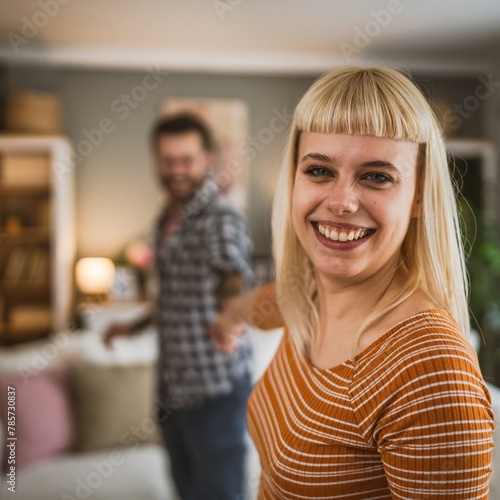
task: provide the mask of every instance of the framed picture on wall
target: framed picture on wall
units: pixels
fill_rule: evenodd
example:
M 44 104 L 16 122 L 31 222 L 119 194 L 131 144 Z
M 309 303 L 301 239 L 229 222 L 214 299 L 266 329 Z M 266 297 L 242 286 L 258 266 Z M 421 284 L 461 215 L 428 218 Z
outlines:
M 169 98 L 162 103 L 160 111 L 162 116 L 186 112 L 199 116 L 211 127 L 217 147 L 213 167 L 214 177 L 222 193 L 230 200 L 233 205 L 243 211 L 247 209 L 247 162 L 243 152 L 248 134 L 248 110 L 245 101 L 234 99 L 180 98 Z

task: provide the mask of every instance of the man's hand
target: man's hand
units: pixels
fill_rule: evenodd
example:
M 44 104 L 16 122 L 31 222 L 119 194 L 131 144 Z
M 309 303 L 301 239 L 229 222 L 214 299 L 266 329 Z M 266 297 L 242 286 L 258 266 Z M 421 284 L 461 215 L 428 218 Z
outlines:
M 102 340 L 104 344 L 107 348 L 111 348 L 113 340 L 118 337 L 127 337 L 133 335 L 133 329 L 130 325 L 119 323 L 113 323 L 105 330 L 102 336 Z
M 223 309 L 213 324 L 209 326 L 208 332 L 218 349 L 223 352 L 229 353 L 234 352 L 237 347 L 238 341 L 238 337 L 246 330 L 247 326 L 245 323 L 240 320 L 236 319 L 238 317 L 234 314 L 237 299 L 227 299 L 224 303 Z

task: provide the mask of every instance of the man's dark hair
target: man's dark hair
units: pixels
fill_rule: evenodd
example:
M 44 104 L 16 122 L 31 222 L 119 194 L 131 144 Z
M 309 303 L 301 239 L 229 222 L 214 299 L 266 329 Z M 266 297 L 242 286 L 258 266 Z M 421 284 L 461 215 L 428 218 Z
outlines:
M 198 133 L 202 140 L 203 149 L 208 152 L 213 152 L 215 146 L 211 132 L 207 124 L 197 117 L 190 114 L 184 113 L 173 116 L 170 116 L 162 118 L 154 125 L 151 136 L 153 148 L 157 148 L 159 138 L 163 135 L 178 135 L 193 132 Z

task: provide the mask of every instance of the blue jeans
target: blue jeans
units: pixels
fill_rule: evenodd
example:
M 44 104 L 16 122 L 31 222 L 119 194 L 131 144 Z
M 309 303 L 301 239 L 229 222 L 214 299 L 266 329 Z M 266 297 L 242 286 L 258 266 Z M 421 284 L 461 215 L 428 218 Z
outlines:
M 236 500 L 243 497 L 245 492 L 245 454 L 246 450 L 245 437 L 247 400 L 252 387 L 250 377 L 246 376 L 239 380 L 230 394 L 208 400 L 202 407 L 194 409 L 176 410 L 169 416 L 163 426 L 163 435 L 170 457 L 173 477 L 182 500 Z

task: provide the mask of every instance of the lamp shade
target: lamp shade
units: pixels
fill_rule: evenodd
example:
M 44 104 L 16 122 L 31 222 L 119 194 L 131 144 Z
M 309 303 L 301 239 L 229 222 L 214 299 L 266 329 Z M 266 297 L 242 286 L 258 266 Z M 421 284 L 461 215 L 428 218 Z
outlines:
M 80 291 L 85 294 L 106 294 L 109 290 L 114 274 L 114 264 L 110 259 L 104 258 L 82 258 L 77 262 L 76 269 L 76 282 Z

